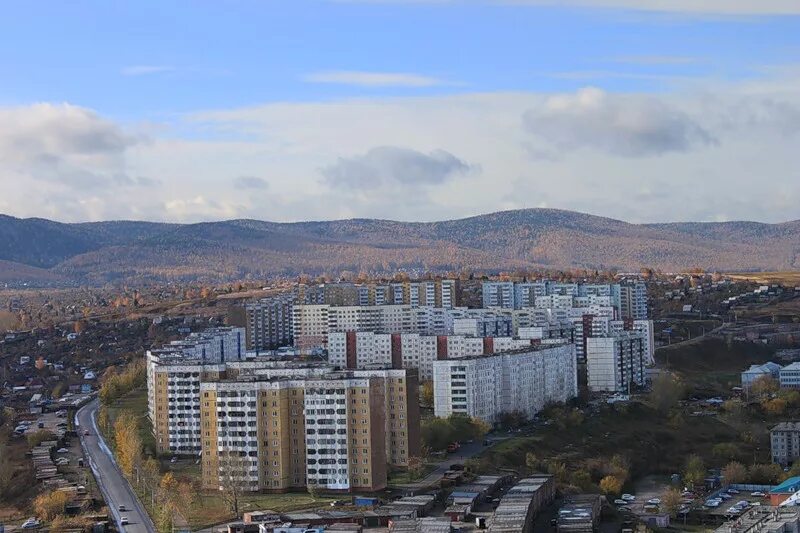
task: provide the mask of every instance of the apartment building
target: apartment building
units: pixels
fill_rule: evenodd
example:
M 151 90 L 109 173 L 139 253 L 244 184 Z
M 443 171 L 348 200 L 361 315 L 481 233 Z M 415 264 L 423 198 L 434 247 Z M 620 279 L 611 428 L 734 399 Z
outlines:
M 298 290 L 298 304 L 325 304 L 335 306 L 351 306 L 398 305 L 410 305 L 414 307 L 440 307 L 449 308 L 457 305 L 458 295 L 458 281 L 449 279 L 433 280 L 393 282 L 384 284 L 339 282 L 316 285 L 299 285 Z
M 264 299 L 244 305 L 247 349 L 256 351 L 267 350 L 272 350 L 285 346 L 293 345 L 292 309 L 296 296 L 292 294 L 284 294 Z
M 296 377 L 249 374 L 203 382 L 201 386 L 203 445 L 203 486 L 208 489 L 223 489 L 232 482 L 244 490 L 282 492 L 312 485 L 331 491 L 377 491 L 386 488 L 388 466 L 407 467 L 409 458 L 420 454 L 417 373 L 401 370 L 365 370 L 327 373 Z
M 770 431 L 770 437 L 772 461 L 784 467 L 790 465 L 800 457 L 800 422 L 782 422 L 775 426 Z
M 637 280 L 628 280 L 619 285 L 619 291 L 621 318 L 625 319 L 644 320 L 648 319 L 648 302 L 646 285 L 643 281 Z
M 480 418 L 492 424 L 497 423 L 501 414 L 516 411 L 532 417 L 548 403 L 567 401 L 577 395 L 577 371 L 573 344 L 531 347 L 514 352 L 435 361 L 433 367 L 434 397 L 434 408 L 436 416 L 443 417 L 458 413 Z
M 425 381 L 433 379 L 433 363 L 438 359 L 459 358 L 516 350 L 528 347 L 540 341 L 540 337 L 524 339 L 508 337 L 470 337 L 462 335 L 451 335 L 429 336 L 416 333 L 386 334 L 367 332 L 340 332 L 328 334 L 328 361 L 331 365 L 341 368 L 359 369 L 368 368 L 394 368 L 417 369 L 420 379 Z
M 148 413 L 153 425 L 158 453 L 194 454 L 201 450 L 199 435 L 200 419 L 199 390 L 201 380 L 217 376 L 227 362 L 241 361 L 245 354 L 245 330 L 241 328 L 213 328 L 200 333 L 193 333 L 183 340 L 173 342 L 159 349 L 149 350 L 147 354 Z
M 643 386 L 646 380 L 647 352 L 647 342 L 643 334 L 637 331 L 621 331 L 600 337 L 587 337 L 586 342 L 586 352 L 588 383 L 589 389 L 594 392 L 610 392 L 629 393 L 632 387 Z

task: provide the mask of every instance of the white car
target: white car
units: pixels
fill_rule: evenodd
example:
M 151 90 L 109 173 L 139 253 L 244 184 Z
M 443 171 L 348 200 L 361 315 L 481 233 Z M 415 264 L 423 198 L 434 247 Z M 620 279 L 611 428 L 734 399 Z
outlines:
M 615 505 L 626 505 L 629 503 L 625 500 L 621 499 L 615 499 L 614 502 Z
M 739 494 L 739 492 L 737 489 L 733 488 L 728 488 L 727 491 L 727 493 L 732 494 Z
M 647 499 L 647 503 L 651 505 L 660 505 L 661 501 L 659 498 L 652 498 L 648 500 Z
M 756 491 L 751 493 L 751 496 L 756 497 L 766 497 L 766 493 L 760 491 Z
M 626 493 L 621 495 L 621 499 L 630 502 L 635 501 L 636 497 L 635 496 L 631 494 Z
M 719 505 L 722 503 L 720 501 L 712 500 L 707 500 L 704 505 L 707 507 L 711 508 L 715 508 L 720 506 Z
M 31 529 L 38 528 L 41 526 L 41 522 L 37 519 L 33 517 L 28 519 L 21 525 L 22 530 L 23 529 Z
M 733 515 L 737 515 L 741 513 L 741 509 L 740 509 L 736 507 L 731 507 L 727 509 L 727 513 Z
M 121 518 L 120 516 L 120 524 L 123 525 L 128 525 L 129 523 L 128 519 L 126 516 L 122 516 Z

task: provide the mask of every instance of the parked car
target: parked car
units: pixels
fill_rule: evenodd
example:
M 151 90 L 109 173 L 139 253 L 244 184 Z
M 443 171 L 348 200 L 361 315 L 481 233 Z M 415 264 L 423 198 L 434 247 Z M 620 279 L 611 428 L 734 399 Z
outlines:
M 635 501 L 636 497 L 635 496 L 631 494 L 626 493 L 621 495 L 621 499 L 630 502 Z
M 32 517 L 28 519 L 21 525 L 22 530 L 23 529 L 33 529 L 41 527 L 41 521 L 34 517 Z
M 733 488 L 728 488 L 727 491 L 727 493 L 732 494 L 739 494 L 739 492 L 737 489 Z
M 120 519 L 120 524 L 123 525 L 128 525 L 129 523 L 129 521 L 127 517 L 126 516 L 122 516 Z
M 763 492 L 759 491 L 755 491 L 751 493 L 751 496 L 756 497 L 766 497 L 766 494 Z
M 629 503 L 625 500 L 621 499 L 615 499 L 614 502 L 615 505 L 626 505 Z
M 654 505 L 660 505 L 661 501 L 659 498 L 652 498 L 648 500 L 647 499 L 647 504 Z

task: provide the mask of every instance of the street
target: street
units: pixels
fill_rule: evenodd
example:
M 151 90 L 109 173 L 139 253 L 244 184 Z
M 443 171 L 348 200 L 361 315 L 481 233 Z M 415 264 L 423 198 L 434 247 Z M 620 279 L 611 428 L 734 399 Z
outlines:
M 132 533 L 155 533 L 155 529 L 148 515 L 134 494 L 132 489 L 118 467 L 110 450 L 98 430 L 96 423 L 96 413 L 100 403 L 95 399 L 77 411 L 75 418 L 75 425 L 87 460 L 108 506 L 110 515 L 120 530 Z M 121 517 L 126 517 L 130 523 L 123 526 L 121 522 Z M 120 506 L 124 506 L 127 510 L 119 511 Z M 89 435 L 84 435 L 85 430 L 89 430 Z

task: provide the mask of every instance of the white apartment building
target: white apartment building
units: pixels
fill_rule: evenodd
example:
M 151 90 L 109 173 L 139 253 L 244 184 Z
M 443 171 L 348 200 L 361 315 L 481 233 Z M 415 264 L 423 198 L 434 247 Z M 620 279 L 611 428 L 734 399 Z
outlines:
M 295 298 L 295 294 L 284 294 L 273 297 L 263 299 L 245 305 L 246 332 L 247 348 L 251 350 L 272 350 L 280 347 L 289 346 L 293 344 L 292 331 L 292 308 Z
M 782 466 L 788 466 L 800 458 L 800 422 L 782 422 L 773 427 L 770 431 L 771 453 L 772 461 Z
M 201 378 L 205 372 L 214 371 L 227 362 L 242 361 L 245 353 L 245 329 L 227 327 L 211 329 L 189 335 L 185 340 L 173 342 L 160 349 L 147 351 L 148 414 L 157 433 L 157 448 L 160 454 L 169 452 L 187 454 L 199 452 L 201 448 L 199 432 L 200 424 L 200 411 L 199 394 Z
M 479 418 L 493 424 L 497 422 L 501 414 L 518 411 L 531 418 L 548 403 L 567 401 L 577 395 L 577 370 L 573 344 L 560 344 L 551 346 L 542 346 L 506 353 L 434 361 L 434 408 L 436 416 L 445 417 L 458 413 Z
M 647 355 L 646 340 L 642 332 L 632 331 L 623 331 L 615 333 L 611 333 L 606 336 L 586 338 L 586 358 L 589 389 L 594 392 L 610 392 L 629 393 L 632 387 L 643 386 L 646 380 Z

